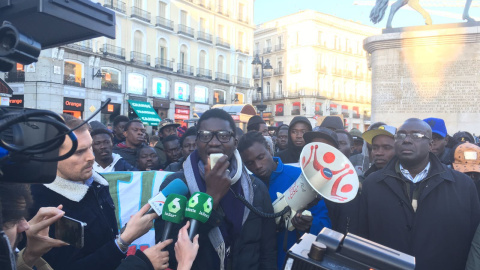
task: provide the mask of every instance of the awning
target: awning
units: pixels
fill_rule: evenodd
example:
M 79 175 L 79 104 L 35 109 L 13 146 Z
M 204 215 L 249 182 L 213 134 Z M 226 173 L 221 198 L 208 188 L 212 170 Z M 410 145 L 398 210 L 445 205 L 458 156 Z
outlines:
M 153 126 L 158 126 L 158 125 L 161 120 L 160 118 L 149 102 L 138 101 L 132 100 L 128 100 L 129 103 L 132 108 L 138 116 L 143 123 L 146 124 Z
M 252 105 L 248 104 L 217 104 L 212 107 L 213 108 L 219 108 L 224 110 L 231 114 L 234 120 L 242 122 L 247 123 L 249 119 L 253 116 L 257 114 L 255 109 Z

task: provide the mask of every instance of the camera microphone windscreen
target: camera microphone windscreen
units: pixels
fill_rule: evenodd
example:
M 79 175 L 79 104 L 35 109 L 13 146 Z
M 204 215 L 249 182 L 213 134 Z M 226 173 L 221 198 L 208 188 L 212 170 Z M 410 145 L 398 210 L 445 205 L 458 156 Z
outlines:
M 162 215 L 164 205 L 167 197 L 171 194 L 175 194 L 182 195 L 184 196 L 188 194 L 188 189 L 185 183 L 181 180 L 177 178 L 171 182 L 162 190 L 155 196 L 148 201 L 149 205 L 150 203 L 151 209 L 145 214 L 149 214 L 155 212 L 160 216 Z
M 190 223 L 191 223 L 189 233 L 189 237 L 191 241 L 198 230 L 200 223 L 205 223 L 209 218 L 213 208 L 213 198 L 209 195 L 205 193 L 201 192 L 197 192 L 192 195 L 187 204 L 185 211 L 185 217 L 192 219 Z

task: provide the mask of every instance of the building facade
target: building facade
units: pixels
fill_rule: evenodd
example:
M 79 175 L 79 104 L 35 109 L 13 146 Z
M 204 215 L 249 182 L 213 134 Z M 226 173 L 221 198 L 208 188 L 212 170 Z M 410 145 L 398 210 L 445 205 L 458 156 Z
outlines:
M 314 124 L 324 116 L 333 115 L 338 115 L 342 117 L 347 129 L 357 128 L 362 131 L 370 124 L 371 74 L 368 68 L 366 53 L 363 48 L 363 40 L 367 37 L 380 33 L 379 29 L 311 10 L 306 10 L 258 25 L 254 33 L 254 56 L 258 54 L 266 63 L 268 59 L 273 69 L 263 71 L 263 100 L 267 108 L 264 114 L 264 119 L 271 125 L 288 124 L 295 115 L 301 115 L 311 119 Z M 256 89 L 261 86 L 261 66 L 253 66 L 253 76 Z M 253 97 L 254 106 L 260 104 L 261 94 L 257 92 Z
M 199 115 L 215 104 L 248 103 L 247 96 L 251 96 L 252 56 L 251 47 L 253 43 L 253 0 L 101 0 L 96 2 L 116 12 L 116 39 L 112 40 L 104 37 L 97 38 L 42 51 L 38 62 L 25 67 L 20 65 L 4 75 L 6 82 L 15 90 L 10 105 L 50 110 L 60 113 L 64 112 L 86 119 L 109 97 L 113 102 L 94 118 L 106 124 L 112 122 L 114 117 L 119 114 L 136 117 L 127 100 L 150 102 L 161 118 L 171 118 L 180 123 Z

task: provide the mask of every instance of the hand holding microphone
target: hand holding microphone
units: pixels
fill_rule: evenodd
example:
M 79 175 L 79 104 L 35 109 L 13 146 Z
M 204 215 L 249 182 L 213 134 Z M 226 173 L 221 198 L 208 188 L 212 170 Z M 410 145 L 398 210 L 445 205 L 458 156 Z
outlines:
M 179 230 L 178 239 L 174 246 L 176 261 L 177 259 L 178 265 L 177 270 L 187 270 L 191 269 L 191 267 L 197 255 L 199 247 L 198 240 L 199 236 L 198 234 L 194 237 L 193 242 L 188 238 L 188 229 L 190 224 L 188 220 L 186 224 L 180 231 Z

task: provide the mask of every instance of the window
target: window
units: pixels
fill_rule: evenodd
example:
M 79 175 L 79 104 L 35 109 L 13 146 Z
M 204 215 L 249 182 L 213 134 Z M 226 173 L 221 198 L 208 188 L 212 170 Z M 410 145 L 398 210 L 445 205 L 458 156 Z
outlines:
M 221 54 L 219 57 L 218 55 L 217 71 L 221 73 L 225 72 L 224 71 L 224 58 Z
M 243 61 L 239 61 L 238 64 L 237 71 L 238 77 L 243 77 L 243 72 L 244 66 Z
M 282 38 L 282 36 L 278 36 L 277 38 L 277 42 L 279 46 L 280 49 L 282 46 L 282 41 L 283 43 Z
M 134 38 L 133 51 L 136 52 L 143 52 L 143 33 L 141 31 L 137 30 L 134 33 Z
M 159 58 L 164 60 L 168 59 L 167 52 L 167 44 L 165 39 L 161 38 L 159 41 L 158 46 L 158 56 Z
M 218 25 L 218 34 L 217 32 L 218 37 L 221 37 L 219 38 L 224 39 L 224 26 L 222 25 Z
M 206 53 L 203 49 L 201 52 L 200 50 L 199 59 L 199 68 L 205 69 L 206 67 Z
M 265 94 L 267 98 L 271 97 L 271 91 L 270 82 L 267 82 L 266 85 L 266 90 Z
M 283 85 L 282 80 L 279 80 L 278 83 L 277 93 L 281 96 L 283 96 Z
M 239 50 L 244 51 L 244 33 L 242 32 L 238 32 L 237 41 L 238 42 L 237 45 L 238 49 L 241 49 Z
M 202 103 L 208 103 L 208 88 L 203 86 L 195 86 L 194 99 L 195 102 Z
M 187 65 L 188 63 L 188 48 L 184 45 L 182 45 L 180 51 L 179 63 L 183 66 Z
M 169 81 L 165 79 L 161 78 L 153 78 L 152 81 L 152 96 L 162 98 L 168 98 L 169 86 Z
M 119 93 L 121 90 L 121 73 L 119 70 L 108 67 L 102 67 L 101 70 L 102 75 L 103 75 L 101 83 L 101 89 L 104 90 L 118 91 Z
M 159 17 L 166 18 L 166 6 L 167 4 L 161 1 L 159 1 L 158 11 L 158 15 Z
M 206 29 L 206 20 L 204 18 L 200 18 L 200 31 L 203 32 L 207 32 Z
M 185 83 L 177 82 L 175 84 L 174 99 L 178 100 L 189 101 L 190 99 L 189 85 Z
M 255 45 L 255 49 L 257 54 L 258 54 L 259 48 L 259 42 L 256 42 Z
M 84 70 L 84 64 L 80 62 L 73 60 L 65 60 L 64 65 L 64 84 L 76 86 L 81 87 L 85 87 Z
M 223 90 L 214 90 L 214 97 L 213 104 L 226 104 L 225 95 L 225 91 Z
M 270 49 L 271 47 L 271 39 L 267 39 L 265 45 L 267 49 Z
M 127 92 L 131 94 L 143 95 L 145 94 L 146 86 L 146 79 L 144 75 L 134 73 L 130 73 L 129 75 L 128 73 L 128 83 Z
M 182 10 L 180 14 L 180 24 L 181 24 L 186 26 L 187 24 L 187 12 L 183 10 Z
M 133 3 L 134 1 L 134 6 L 138 8 L 143 8 L 143 0 L 134 0 Z
M 244 94 L 236 92 L 235 94 L 235 98 L 234 103 L 237 104 L 244 104 Z
M 244 6 L 241 2 L 239 5 L 239 12 L 238 17 L 240 20 L 244 20 Z
M 292 107 L 291 115 L 300 115 L 300 108 L 301 106 L 300 102 L 293 102 Z
M 318 31 L 317 44 L 320 45 L 322 44 L 322 37 L 323 39 L 322 34 L 323 34 L 322 31 Z

